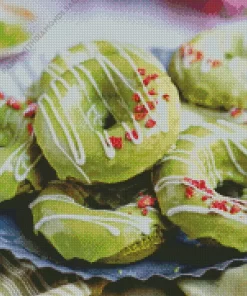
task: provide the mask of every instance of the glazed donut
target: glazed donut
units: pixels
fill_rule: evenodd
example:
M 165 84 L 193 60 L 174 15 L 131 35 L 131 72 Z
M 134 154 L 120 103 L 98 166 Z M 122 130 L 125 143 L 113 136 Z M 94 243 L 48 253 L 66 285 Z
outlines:
M 169 73 L 172 79 L 179 89 L 183 97 L 187 100 L 196 104 L 213 108 L 222 108 L 229 110 L 232 108 L 247 108 L 247 82 L 246 78 L 247 58 L 247 22 L 242 22 L 233 25 L 221 27 L 203 32 L 199 34 L 190 41 L 182 46 L 173 56 L 169 66 Z
M 36 234 L 41 233 L 58 252 L 67 260 L 75 258 L 82 259 L 89 262 L 102 262 L 111 264 L 128 263 L 140 260 L 150 255 L 157 250 L 163 241 L 163 226 L 158 211 L 153 207 L 155 199 L 149 196 L 140 197 L 137 203 L 130 203 L 115 210 L 106 210 L 89 208 L 86 203 L 89 198 L 82 187 L 68 182 L 55 181 L 49 184 L 49 186 L 40 193 L 39 197 L 30 204 L 34 223 L 34 229 Z
M 103 43 L 92 43 L 86 48 L 94 57 L 83 62 L 69 69 L 57 79 L 50 82 L 49 88 L 38 100 L 39 106 L 34 125 L 37 141 L 50 165 L 55 169 L 59 179 L 64 180 L 70 178 L 80 181 L 85 184 L 106 183 L 115 183 L 127 180 L 153 166 L 175 142 L 178 136 L 179 128 L 179 97 L 176 89 L 165 72 L 149 62 L 154 58 L 150 54 L 146 53 L 146 57 L 151 56 L 150 60 L 129 50 L 115 44 L 105 42 Z M 105 51 L 109 55 L 104 55 Z
M 220 194 L 215 191 L 218 185 L 226 181 L 232 181 L 240 185 L 245 186 L 247 182 L 247 134 L 246 129 L 239 125 L 222 120 L 218 120 L 215 124 L 205 122 L 203 126 L 192 126 L 180 134 L 179 139 L 174 150 L 164 157 L 161 166 L 157 169 L 155 179 L 155 188 L 162 213 L 167 216 L 169 220 L 180 227 L 189 237 L 194 239 L 209 238 L 213 239 L 225 246 L 232 247 L 242 251 L 247 251 L 247 237 L 244 230 L 247 228 L 247 201 L 243 199 L 227 197 Z
M 0 93 L 0 185 L 0 202 L 11 198 L 20 193 L 27 192 L 33 188 L 40 189 L 42 176 L 38 172 L 38 168 L 41 164 L 42 156 L 41 152 L 34 139 L 33 134 L 33 117 L 37 108 L 36 104 L 30 104 L 28 105 L 24 102 L 19 101 L 11 97 L 7 97 L 2 93 Z
M 25 42 L 30 38 L 30 34 L 20 25 L 19 24 L 15 24 L 7 23 L 3 21 L 0 21 L 0 54 L 1 54 L 3 50 L 8 50 L 19 45 L 24 43 Z

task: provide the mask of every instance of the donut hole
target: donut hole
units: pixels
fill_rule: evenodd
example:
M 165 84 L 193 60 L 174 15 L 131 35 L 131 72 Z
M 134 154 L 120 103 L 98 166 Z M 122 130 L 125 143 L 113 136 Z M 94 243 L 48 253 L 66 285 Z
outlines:
M 242 185 L 230 180 L 226 180 L 219 184 L 218 184 L 217 188 L 214 190 L 218 193 L 224 196 L 228 196 L 234 198 L 242 198 L 245 194 L 245 187 L 243 186 Z
M 115 119 L 111 113 L 108 113 L 106 117 L 104 118 L 103 123 L 103 127 L 105 130 L 109 129 L 115 125 L 117 123 Z
M 224 56 L 225 56 L 225 59 L 230 60 L 234 58 L 234 54 L 231 52 L 226 52 Z

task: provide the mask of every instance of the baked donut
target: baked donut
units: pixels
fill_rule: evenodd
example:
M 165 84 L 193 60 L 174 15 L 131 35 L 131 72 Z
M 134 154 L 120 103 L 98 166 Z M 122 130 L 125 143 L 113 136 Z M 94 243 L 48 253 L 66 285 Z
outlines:
M 127 180 L 153 166 L 175 142 L 178 136 L 179 128 L 179 97 L 176 89 L 165 72 L 151 63 L 153 57 L 146 52 L 146 58 L 115 44 L 105 42 L 103 43 L 91 43 L 87 49 L 94 57 L 86 60 L 76 66 L 72 67 L 58 78 L 50 82 L 49 88 L 38 100 L 39 106 L 34 125 L 37 141 L 50 165 L 55 169 L 59 179 L 64 180 L 70 178 L 80 181 L 85 184 L 106 183 L 115 183 Z
M 172 57 L 169 67 L 169 73 L 172 79 L 179 89 L 183 97 L 190 102 L 200 105 L 212 108 L 222 108 L 229 110 L 232 108 L 247 108 L 247 82 L 246 78 L 247 58 L 247 21 L 206 31 L 199 34 L 186 44 L 182 45 L 178 51 Z
M 11 198 L 18 194 L 27 192 L 33 188 L 41 189 L 42 178 L 38 171 L 42 161 L 42 154 L 33 137 L 33 119 L 37 106 L 36 104 L 29 104 L 17 100 L 11 97 L 7 97 L 2 93 L 0 93 L 0 185 L 0 202 Z
M 27 41 L 30 37 L 30 35 L 21 25 L 12 23 L 7 23 L 3 21 L 0 21 L 0 54 L 5 51 L 15 47 Z
M 205 123 L 200 126 L 192 126 L 181 133 L 175 149 L 163 158 L 163 162 L 156 172 L 155 183 L 155 188 L 162 213 L 167 216 L 169 220 L 180 227 L 189 237 L 194 239 L 209 238 L 213 239 L 225 246 L 232 247 L 242 251 L 247 251 L 247 237 L 244 232 L 247 227 L 247 201 L 239 198 L 233 198 L 219 194 L 215 190 L 219 184 L 223 184 L 224 181 L 232 181 L 244 187 L 247 182 L 247 130 L 240 125 L 221 120 L 216 123 Z
M 163 241 L 163 233 L 164 227 L 160 219 L 158 211 L 152 207 L 156 200 L 150 196 L 142 196 L 137 202 L 128 204 L 120 207 L 115 210 L 97 209 L 88 208 L 87 199 L 91 199 L 87 195 L 82 187 L 74 183 L 57 181 L 51 183 L 41 192 L 39 196 L 30 206 L 32 212 L 34 224 L 34 229 L 36 234 L 41 233 L 58 252 L 67 260 L 75 258 L 82 259 L 89 262 L 102 262 L 112 264 L 128 263 L 140 260 L 150 255 L 157 250 Z

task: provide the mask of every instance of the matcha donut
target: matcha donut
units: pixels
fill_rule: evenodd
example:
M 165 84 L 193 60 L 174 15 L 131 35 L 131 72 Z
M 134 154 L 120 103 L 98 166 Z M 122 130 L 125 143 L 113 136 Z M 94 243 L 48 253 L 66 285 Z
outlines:
M 40 167 L 42 158 L 40 150 L 35 141 L 33 134 L 33 129 L 32 125 L 33 121 L 33 117 L 37 107 L 36 104 L 27 105 L 25 102 L 21 102 L 12 98 L 5 97 L 1 92 L 0 97 L 0 185 L 0 202 L 11 198 L 18 194 L 29 191 L 30 189 L 35 188 L 40 189 L 40 183 L 42 178 L 38 172 L 38 167 Z
M 242 22 L 236 24 L 217 28 L 206 31 L 199 34 L 189 42 L 181 46 L 180 48 L 173 56 L 169 66 L 169 73 L 172 79 L 179 89 L 183 97 L 190 102 L 205 106 L 212 108 L 222 108 L 229 110 L 234 107 L 241 108 L 247 108 L 247 82 L 246 78 L 247 60 L 247 22 Z
M 30 204 L 34 223 L 34 229 L 36 234 L 41 233 L 58 252 L 67 260 L 75 258 L 82 259 L 89 262 L 102 262 L 111 264 L 128 263 L 140 260 L 150 255 L 157 250 L 163 240 L 163 228 L 158 211 L 152 207 L 155 199 L 149 196 L 144 196 L 136 203 L 130 203 L 115 210 L 93 209 L 88 207 L 86 203 L 89 198 L 82 187 L 75 183 L 58 181 L 52 183 L 40 193 L 39 197 Z
M 155 188 L 162 213 L 167 216 L 170 221 L 177 225 L 191 238 L 210 238 L 215 240 L 225 246 L 232 247 L 242 251 L 247 251 L 247 237 L 244 230 L 247 229 L 247 201 L 239 198 L 224 196 L 214 190 L 225 181 L 232 181 L 244 187 L 247 183 L 247 133 L 245 129 L 239 125 L 222 120 L 218 120 L 215 124 L 205 122 L 203 126 L 192 126 L 181 133 L 175 149 L 163 158 L 163 162 L 156 172 L 155 181 Z
M 80 181 L 85 184 L 108 183 L 115 183 L 124 181 L 152 167 L 175 142 L 179 131 L 179 100 L 177 91 L 165 72 L 152 63 L 153 57 L 146 52 L 146 58 L 115 44 L 105 43 L 91 43 L 87 48 L 93 57 L 71 68 L 55 80 L 51 80 L 48 90 L 38 98 L 39 106 L 34 125 L 37 141 L 50 165 L 55 169 L 59 179 L 64 180 L 70 178 Z
M 0 56 L 3 57 L 13 53 L 18 52 L 18 48 L 24 44 L 30 37 L 30 34 L 24 29 L 22 25 L 17 24 L 7 23 L 3 21 L 0 21 Z

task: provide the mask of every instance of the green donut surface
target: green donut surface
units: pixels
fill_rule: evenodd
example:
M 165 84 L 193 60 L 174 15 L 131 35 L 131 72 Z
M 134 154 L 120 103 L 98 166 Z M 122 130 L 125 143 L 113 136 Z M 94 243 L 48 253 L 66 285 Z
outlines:
M 206 31 L 199 34 L 186 44 L 182 46 L 173 56 L 169 68 L 169 73 L 173 80 L 180 90 L 184 98 L 189 101 L 197 104 L 213 108 L 218 108 L 222 107 L 228 110 L 234 107 L 243 108 L 247 108 L 247 70 L 247 23 L 243 22 L 240 24 L 236 24 Z
M 176 141 L 179 129 L 179 100 L 177 91 L 165 72 L 149 61 L 154 59 L 151 54 L 146 53 L 146 58 L 120 46 L 108 42 L 91 44 L 87 49 L 92 53 L 93 57 L 68 70 L 57 79 L 50 82 L 48 90 L 38 99 L 39 108 L 35 120 L 35 132 L 38 143 L 51 166 L 55 169 L 60 179 L 73 178 L 86 184 L 101 183 L 115 183 L 127 180 L 153 166 Z M 140 115 L 136 109 L 142 106 L 147 111 L 142 119 L 135 117 Z M 130 136 L 134 130 L 138 136 L 127 140 L 126 133 Z M 139 103 L 133 99 L 133 95 L 137 95 L 140 99 Z M 146 87 L 143 82 L 153 76 Z M 139 73 L 140 69 L 145 69 L 145 75 Z M 169 95 L 169 102 L 163 97 Z M 149 108 L 149 103 L 153 104 L 153 108 Z
M 2 99 L 0 101 L 0 185 L 0 202 L 11 198 L 20 193 L 27 192 L 32 188 L 40 189 L 40 183 L 42 178 L 40 174 L 38 174 L 38 168 L 41 164 L 41 152 L 34 139 L 33 134 L 30 134 L 30 130 L 32 126 L 33 119 L 29 117 L 24 117 L 25 112 L 30 111 L 30 107 L 23 102 L 19 102 L 14 100 L 10 103 L 12 99 L 8 100 Z
M 233 247 L 241 251 L 247 251 L 247 237 L 246 233 L 247 225 L 247 213 L 246 215 L 247 204 L 246 200 L 222 196 L 214 190 L 224 181 L 232 181 L 243 186 L 247 184 L 247 131 L 239 125 L 220 120 L 214 124 L 205 122 L 203 126 L 192 126 L 181 133 L 175 149 L 165 157 L 160 167 L 156 172 L 155 183 L 155 188 L 162 213 L 168 217 L 173 223 L 177 225 L 191 238 L 211 238 L 226 246 Z
M 30 37 L 29 33 L 25 31 L 21 25 L 15 24 L 8 24 L 2 21 L 0 21 L 0 50 L 10 48 L 18 45 L 23 43 L 28 40 L 29 36 Z
M 164 229 L 157 210 L 153 208 L 149 208 L 147 216 L 143 216 L 136 203 L 131 203 L 125 206 L 121 206 L 115 210 L 97 210 L 86 207 L 84 203 L 86 195 L 81 187 L 71 183 L 53 182 L 48 186 L 30 206 L 33 216 L 35 232 L 43 234 L 46 239 L 50 242 L 65 259 L 79 258 L 91 262 L 99 261 L 111 264 L 122 263 L 128 263 L 143 259 L 157 250 L 163 240 L 162 230 Z

